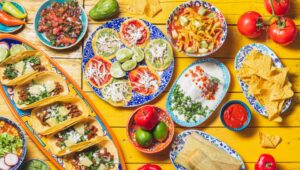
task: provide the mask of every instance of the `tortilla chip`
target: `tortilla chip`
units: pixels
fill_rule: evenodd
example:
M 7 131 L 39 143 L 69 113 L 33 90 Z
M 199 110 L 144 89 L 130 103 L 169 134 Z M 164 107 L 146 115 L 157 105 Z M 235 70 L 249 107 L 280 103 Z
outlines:
M 128 11 L 128 13 L 136 15 L 143 15 L 147 4 L 148 3 L 147 0 L 130 0 L 127 11 Z
M 162 6 L 161 8 L 159 0 L 147 0 L 147 4 L 145 8 L 145 11 L 144 11 L 147 16 L 149 17 L 153 17 L 159 13 L 162 9 Z
M 285 87 L 280 87 L 280 85 L 276 84 L 278 85 L 275 85 L 271 87 L 272 89 L 272 93 L 270 97 L 270 98 L 272 101 L 277 100 L 287 99 L 292 97 L 294 94 L 294 93 L 290 86 L 288 85 L 283 86 Z
M 279 136 L 272 135 L 261 133 L 263 132 L 259 132 L 260 145 L 265 148 L 276 148 L 281 141 L 281 137 Z
M 278 68 L 272 67 L 272 70 L 270 75 L 269 80 L 276 84 L 277 84 L 281 87 L 285 84 L 288 71 L 288 68 Z

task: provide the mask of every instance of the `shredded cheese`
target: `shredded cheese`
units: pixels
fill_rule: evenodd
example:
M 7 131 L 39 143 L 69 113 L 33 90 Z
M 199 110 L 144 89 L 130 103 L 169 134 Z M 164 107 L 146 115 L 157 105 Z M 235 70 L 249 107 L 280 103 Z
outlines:
M 167 44 L 165 43 L 161 45 L 157 44 L 152 44 L 154 45 L 150 48 L 149 49 L 149 50 L 151 54 L 152 63 L 154 63 L 154 61 L 158 60 L 159 62 L 164 64 L 164 59 L 166 58 L 167 54 Z
M 139 79 L 138 82 L 131 82 L 136 86 L 142 88 L 146 88 L 144 89 L 148 90 L 152 87 L 154 87 L 154 91 L 157 91 L 158 89 L 158 83 L 157 79 L 156 79 L 150 74 L 144 70 L 142 72 L 138 72 Z
M 104 88 L 103 93 L 104 91 L 105 95 L 109 97 L 112 101 L 117 102 L 125 101 L 126 99 L 126 95 L 129 95 L 130 93 L 128 85 L 126 82 L 118 81 L 119 82 L 114 82 Z
M 97 41 L 97 49 L 99 53 L 107 53 L 112 54 L 116 52 L 116 50 L 120 48 L 122 44 L 119 40 L 115 35 L 103 34 L 105 35 L 100 35 Z
M 143 37 L 143 32 L 145 28 L 143 26 L 139 28 L 132 24 L 129 24 L 126 30 L 125 38 L 128 42 L 130 46 L 136 45 L 139 40 Z
M 93 78 L 97 85 L 101 85 L 105 79 L 106 76 L 110 75 L 110 72 L 103 63 L 104 62 L 102 62 L 98 60 L 92 60 L 96 62 L 97 63 L 92 62 L 92 63 L 88 69 L 87 70 L 87 77 L 89 78 Z M 103 68 L 102 70 L 100 69 Z

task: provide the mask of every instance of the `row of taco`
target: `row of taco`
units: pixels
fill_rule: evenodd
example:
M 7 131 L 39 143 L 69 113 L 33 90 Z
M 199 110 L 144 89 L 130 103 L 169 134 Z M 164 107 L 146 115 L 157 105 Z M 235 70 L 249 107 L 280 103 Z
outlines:
M 25 51 L 11 57 L 0 63 L 0 80 L 3 85 L 10 86 L 14 86 L 13 91 L 13 97 L 16 107 L 22 110 L 32 109 L 29 122 L 36 133 L 43 136 L 45 140 L 47 149 L 53 154 L 60 157 L 63 156 L 64 163 L 66 169 L 80 169 L 84 168 L 109 169 L 117 169 L 119 160 L 117 150 L 112 141 L 108 138 L 97 120 L 91 116 L 91 111 L 80 97 L 76 96 L 70 95 L 67 83 L 63 77 L 52 71 L 52 66 L 45 55 L 37 51 Z

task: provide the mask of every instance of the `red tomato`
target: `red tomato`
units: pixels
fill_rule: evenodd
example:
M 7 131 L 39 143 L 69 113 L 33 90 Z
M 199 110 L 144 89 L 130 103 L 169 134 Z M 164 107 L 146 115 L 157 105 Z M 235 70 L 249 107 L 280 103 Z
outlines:
M 264 0 L 265 7 L 270 14 L 272 14 L 272 10 L 271 3 L 272 5 L 273 4 L 275 16 L 276 15 L 280 16 L 286 14 L 288 11 L 290 7 L 290 0 L 268 0 Z M 272 1 L 272 3 L 271 2 Z
M 293 20 L 289 18 L 285 17 L 283 18 L 277 19 L 276 21 L 271 24 L 269 28 L 268 33 L 271 39 L 275 42 L 279 44 L 285 45 L 289 45 L 291 43 L 296 39 L 297 33 L 297 29 L 295 24 Z
M 145 107 L 141 107 L 137 112 L 134 118 L 136 124 L 143 128 L 145 130 L 149 130 L 153 129 L 153 127 L 157 124 L 159 119 L 156 111 L 154 107 L 152 106 L 143 106 Z
M 263 21 L 262 16 L 258 13 L 253 11 L 249 11 L 249 12 L 244 13 L 239 19 L 237 24 L 239 32 L 245 36 L 249 38 L 255 38 L 261 35 L 263 31 Z

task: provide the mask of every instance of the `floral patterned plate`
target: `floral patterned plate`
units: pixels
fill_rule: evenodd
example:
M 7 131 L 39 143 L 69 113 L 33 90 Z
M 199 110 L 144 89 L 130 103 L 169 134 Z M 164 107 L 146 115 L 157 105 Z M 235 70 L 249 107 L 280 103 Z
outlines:
M 187 130 L 182 132 L 174 139 L 171 150 L 169 155 L 171 160 L 173 164 L 177 170 L 186 170 L 185 168 L 175 163 L 175 160 L 179 152 L 182 150 L 187 137 L 193 133 L 196 133 L 200 135 L 214 145 L 223 150 L 230 155 L 240 161 L 242 165 L 240 170 L 245 170 L 246 168 L 244 163 L 241 157 L 229 146 L 223 142 L 212 136 L 201 131 L 197 130 Z
M 249 52 L 255 49 L 266 55 L 270 56 L 273 61 L 274 66 L 278 68 L 282 68 L 284 66 L 276 55 L 271 49 L 266 46 L 262 44 L 256 43 L 253 44 L 250 44 L 245 46 L 240 49 L 235 58 L 235 70 L 238 70 L 242 65 L 245 59 Z M 248 85 L 242 81 L 238 78 L 238 80 L 243 92 L 251 106 L 260 114 L 267 117 L 268 115 L 264 106 L 261 105 L 256 99 L 256 98 L 248 93 Z M 283 106 L 282 113 L 288 110 L 288 109 L 291 105 L 292 101 L 292 98 L 291 98 L 287 100 L 286 100 Z

